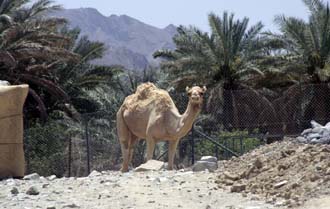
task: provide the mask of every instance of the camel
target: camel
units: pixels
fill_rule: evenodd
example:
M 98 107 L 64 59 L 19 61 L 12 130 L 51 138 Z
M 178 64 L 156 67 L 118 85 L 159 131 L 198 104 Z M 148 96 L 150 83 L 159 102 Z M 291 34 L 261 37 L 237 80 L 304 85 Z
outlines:
M 169 141 L 168 160 L 168 169 L 172 171 L 175 153 L 179 140 L 189 132 L 196 118 L 201 110 L 203 102 L 203 95 L 206 90 L 205 85 L 203 88 L 196 86 L 191 88 L 187 87 L 186 90 L 189 97 L 189 102 L 186 111 L 181 115 L 167 91 L 158 88 L 152 83 L 148 82 L 138 86 L 135 93 L 126 97 L 123 103 L 117 113 L 117 130 L 123 158 L 123 162 L 121 170 L 123 172 L 127 172 L 132 158 L 134 146 L 138 140 L 145 139 L 147 144 L 147 152 L 146 161 L 152 159 L 155 146 L 156 143 L 160 141 Z

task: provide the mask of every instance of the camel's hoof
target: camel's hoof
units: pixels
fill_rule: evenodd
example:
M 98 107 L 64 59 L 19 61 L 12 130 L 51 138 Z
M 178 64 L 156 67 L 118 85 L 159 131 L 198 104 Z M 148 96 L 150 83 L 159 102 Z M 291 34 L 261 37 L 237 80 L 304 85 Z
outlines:
M 128 168 L 126 169 L 122 168 L 119 170 L 123 173 L 128 172 Z

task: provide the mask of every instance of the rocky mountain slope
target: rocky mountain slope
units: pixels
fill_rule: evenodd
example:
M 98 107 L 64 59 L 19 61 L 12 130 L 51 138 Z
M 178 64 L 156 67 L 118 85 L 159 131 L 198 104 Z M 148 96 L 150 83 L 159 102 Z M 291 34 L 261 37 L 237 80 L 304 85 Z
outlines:
M 91 40 L 100 41 L 106 43 L 108 50 L 106 56 L 97 62 L 103 64 L 119 64 L 131 69 L 143 69 L 149 64 L 157 64 L 158 62 L 152 58 L 153 52 L 159 49 L 173 49 L 174 45 L 172 38 L 176 32 L 176 28 L 174 25 L 170 25 L 163 29 L 148 25 L 138 20 L 126 15 L 112 15 L 108 17 L 104 16 L 95 9 L 91 8 L 81 8 L 79 9 L 67 9 L 53 13 L 49 16 L 63 17 L 68 19 L 71 27 L 78 27 L 82 30 L 82 35 L 88 35 Z

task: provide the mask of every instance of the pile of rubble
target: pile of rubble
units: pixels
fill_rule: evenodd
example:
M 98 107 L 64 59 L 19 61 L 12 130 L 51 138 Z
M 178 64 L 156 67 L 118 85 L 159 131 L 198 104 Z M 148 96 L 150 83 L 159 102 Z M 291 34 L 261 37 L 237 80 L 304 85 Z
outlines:
M 263 146 L 238 158 L 233 158 L 227 161 L 222 161 L 219 170 L 221 173 L 216 181 L 219 187 L 228 189 L 232 192 L 241 192 L 244 196 L 253 195 L 256 197 L 261 197 L 268 202 L 281 206 L 297 208 L 296 207 L 302 204 L 307 200 L 313 197 L 317 197 L 330 194 L 330 145 L 322 144 L 306 144 L 298 143 L 296 139 L 291 139 L 287 138 L 282 141 Z
M 302 143 L 319 144 L 330 144 L 330 122 L 323 126 L 314 121 L 311 121 L 311 124 L 312 128 L 307 129 L 302 132 L 301 135 L 302 136 L 297 137 L 297 140 Z

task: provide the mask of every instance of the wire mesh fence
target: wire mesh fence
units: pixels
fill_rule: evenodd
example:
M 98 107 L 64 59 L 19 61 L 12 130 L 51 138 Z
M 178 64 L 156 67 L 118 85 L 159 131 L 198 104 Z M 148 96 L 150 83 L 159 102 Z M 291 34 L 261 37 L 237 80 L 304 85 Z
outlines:
M 311 85 L 294 85 L 286 88 L 264 89 L 245 89 L 230 91 L 216 91 L 219 95 L 211 94 L 207 95 L 203 109 L 194 126 L 194 130 L 181 140 L 177 151 L 176 164 L 187 166 L 203 155 L 211 155 L 216 156 L 220 159 L 227 159 L 234 155 L 240 155 L 264 143 L 268 143 L 275 140 L 279 140 L 288 135 L 293 136 L 299 135 L 304 129 L 310 127 L 310 121 L 314 120 L 322 124 L 330 121 L 330 88 L 328 83 Z M 85 117 L 77 126 L 77 130 L 68 135 L 60 134 L 70 129 L 51 124 L 46 126 L 36 125 L 25 128 L 25 142 L 26 169 L 28 173 L 37 172 L 43 175 L 72 176 L 85 176 L 92 170 L 99 170 L 120 169 L 121 153 L 116 133 L 114 113 L 109 113 L 112 117 L 97 119 L 90 117 Z M 142 140 L 136 145 L 132 165 L 136 166 L 144 161 L 146 143 Z M 171 95 L 180 113 L 184 112 L 189 101 L 185 94 L 172 92 Z M 162 160 L 167 160 L 167 143 L 161 143 L 156 149 L 155 158 Z

